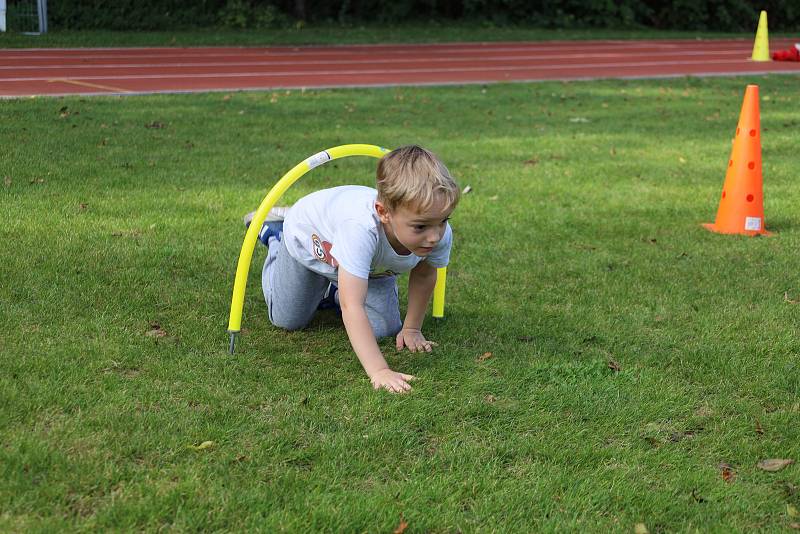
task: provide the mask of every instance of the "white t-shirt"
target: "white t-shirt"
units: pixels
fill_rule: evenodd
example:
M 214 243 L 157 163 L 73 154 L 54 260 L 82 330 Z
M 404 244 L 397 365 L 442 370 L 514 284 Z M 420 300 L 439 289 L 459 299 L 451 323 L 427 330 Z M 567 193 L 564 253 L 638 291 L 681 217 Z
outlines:
M 342 266 L 348 272 L 362 279 L 390 276 L 410 271 L 421 261 L 426 261 L 435 268 L 443 267 L 448 264 L 453 232 L 448 223 L 443 237 L 428 256 L 423 258 L 413 254 L 401 255 L 394 250 L 388 241 L 374 206 L 378 191 L 372 188 L 352 185 L 320 190 L 302 198 L 290 209 L 284 222 L 283 239 L 291 256 L 311 270 L 321 274 L 335 282 L 338 276 L 338 267 Z

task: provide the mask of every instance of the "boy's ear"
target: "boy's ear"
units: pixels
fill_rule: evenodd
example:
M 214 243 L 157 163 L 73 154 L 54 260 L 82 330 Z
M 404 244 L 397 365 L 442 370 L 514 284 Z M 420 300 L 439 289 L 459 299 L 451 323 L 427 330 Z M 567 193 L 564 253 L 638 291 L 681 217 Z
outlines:
M 389 222 L 389 211 L 386 207 L 382 202 L 375 200 L 375 208 L 381 222 L 385 224 Z

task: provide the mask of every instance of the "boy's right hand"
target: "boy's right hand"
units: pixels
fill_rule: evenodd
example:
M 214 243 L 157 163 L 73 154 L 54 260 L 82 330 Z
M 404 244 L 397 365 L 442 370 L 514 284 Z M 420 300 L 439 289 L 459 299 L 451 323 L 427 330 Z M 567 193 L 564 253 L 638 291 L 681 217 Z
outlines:
M 385 389 L 394 393 L 403 393 L 412 389 L 408 382 L 416 378 L 411 375 L 395 372 L 387 368 L 376 372 L 371 378 L 371 383 L 375 389 Z

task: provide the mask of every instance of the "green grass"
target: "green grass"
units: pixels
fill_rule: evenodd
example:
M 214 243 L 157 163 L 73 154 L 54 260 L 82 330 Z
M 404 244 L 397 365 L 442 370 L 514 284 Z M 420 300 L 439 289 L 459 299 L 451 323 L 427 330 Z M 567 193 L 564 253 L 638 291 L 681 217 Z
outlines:
M 798 76 L 517 84 L 466 87 L 1 100 L 0 211 L 0 531 L 213 530 L 392 532 L 404 519 L 410 532 L 630 531 L 641 522 L 651 531 L 743 532 L 788 530 L 800 505 L 800 466 L 769 474 L 757 468 L 759 459 L 800 457 L 799 325 L 800 301 L 797 165 Z M 281 173 L 321 148 L 355 142 L 395 146 L 416 141 L 439 153 L 462 184 L 473 187 L 452 217 L 455 236 L 445 320 L 427 320 L 424 331 L 440 345 L 434 354 L 395 354 L 389 341 L 382 343 L 393 368 L 419 376 L 412 393 L 402 396 L 372 391 L 336 317 L 325 314 L 306 331 L 287 333 L 269 326 L 258 283 L 264 250 L 254 257 L 237 355 L 228 356 L 226 328 L 235 263 L 244 234 L 240 217 L 257 205 Z M 715 235 L 699 227 L 714 217 L 746 82 L 760 83 L 767 226 L 777 234 L 766 239 Z M 371 184 L 375 160 L 350 158 L 316 169 L 288 191 L 287 201 L 332 184 Z M 732 465 L 734 480 L 723 480 L 721 463 Z M 156 322 L 167 336 L 147 336 Z M 208 439 L 215 444 L 206 450 L 191 449 Z
M 730 38 L 753 39 L 755 30 L 751 33 L 729 33 L 688 31 L 682 32 L 645 29 L 621 29 L 617 30 L 597 29 L 544 29 L 519 26 L 499 26 L 464 22 L 443 24 L 404 24 L 395 26 L 318 24 L 288 28 L 260 30 L 234 30 L 218 29 L 151 32 L 76 31 L 55 31 L 41 35 L 23 35 L 12 31 L 0 35 L 0 48 L 35 47 L 108 47 L 141 46 L 231 46 L 369 44 L 392 42 L 397 43 L 502 41 L 616 39 L 709 39 Z M 772 37 L 794 37 L 794 34 L 781 34 L 773 32 Z

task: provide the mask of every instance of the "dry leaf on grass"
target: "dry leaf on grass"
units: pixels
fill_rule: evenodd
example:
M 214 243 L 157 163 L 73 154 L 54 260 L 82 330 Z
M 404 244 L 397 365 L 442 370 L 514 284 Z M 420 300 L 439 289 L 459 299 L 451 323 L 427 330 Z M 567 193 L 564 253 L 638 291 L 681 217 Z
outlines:
M 635 534 L 649 534 L 649 530 L 648 529 L 644 523 L 637 523 L 634 528 L 634 530 Z
M 142 235 L 142 231 L 138 229 L 131 229 L 129 230 L 125 230 L 115 231 L 110 234 L 114 237 L 138 237 Z
M 764 430 L 759 420 L 756 420 L 755 423 L 755 432 L 760 435 L 762 435 L 764 434 Z
M 149 337 L 161 338 L 167 335 L 166 331 L 163 330 L 159 324 L 155 322 L 151 322 L 149 326 L 150 326 L 150 330 L 149 330 L 144 334 Z
M 471 192 L 472 190 L 471 186 L 469 185 L 466 185 L 462 191 L 462 194 L 465 195 Z
M 203 450 L 208 449 L 214 447 L 215 443 L 216 442 L 212 441 L 208 440 L 209 441 L 205 441 L 198 445 L 191 445 L 187 446 L 191 449 L 196 450 Z
M 403 534 L 407 528 L 408 527 L 408 523 L 404 520 L 402 516 L 401 517 L 400 522 L 393 532 L 393 534 Z
M 764 459 L 766 460 L 759 461 L 757 465 L 760 469 L 770 472 L 776 472 L 781 470 L 789 465 L 794 463 L 794 459 Z
M 609 359 L 607 363 L 609 369 L 610 369 L 614 372 L 620 372 L 622 369 L 621 365 L 613 359 Z
M 4 179 L 4 186 L 7 188 L 11 186 L 12 184 L 12 180 L 10 176 L 5 176 Z
M 800 512 L 798 512 L 797 508 L 791 504 L 787 504 L 786 507 L 787 513 L 789 517 L 795 518 L 799 516 L 800 516 Z
M 486 352 L 477 358 L 477 362 L 482 362 L 493 357 L 493 353 L 491 352 Z
M 726 463 L 720 463 L 719 467 L 721 471 L 721 475 L 723 480 L 728 483 L 732 483 L 734 481 L 736 474 L 732 466 Z
M 784 295 L 784 301 L 790 304 L 796 304 L 800 303 L 800 301 L 793 299 L 789 298 L 788 292 L 785 292 Z

